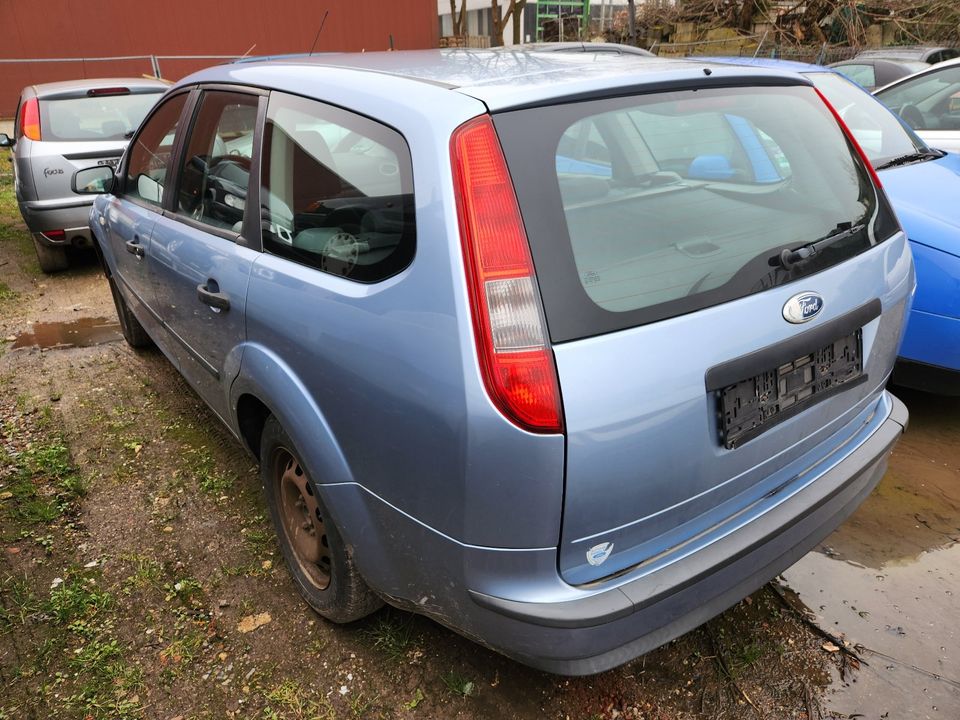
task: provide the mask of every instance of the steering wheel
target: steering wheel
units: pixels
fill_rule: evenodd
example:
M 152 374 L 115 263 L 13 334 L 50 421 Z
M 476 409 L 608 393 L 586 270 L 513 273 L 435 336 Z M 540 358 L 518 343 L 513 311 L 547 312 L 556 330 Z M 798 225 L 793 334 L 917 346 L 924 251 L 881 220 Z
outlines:
M 898 114 L 904 121 L 914 129 L 921 129 L 925 124 L 924 116 L 917 106 L 911 103 L 905 103 L 900 109 Z

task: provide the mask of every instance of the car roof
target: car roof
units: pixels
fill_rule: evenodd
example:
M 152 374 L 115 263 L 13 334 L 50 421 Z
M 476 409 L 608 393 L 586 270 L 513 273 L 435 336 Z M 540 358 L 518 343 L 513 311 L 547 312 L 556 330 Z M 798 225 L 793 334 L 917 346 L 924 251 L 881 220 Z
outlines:
M 630 53 L 600 52 L 546 52 L 507 48 L 490 49 L 451 49 L 366 53 L 337 53 L 309 56 L 294 56 L 216 66 L 180 80 L 179 86 L 200 82 L 233 82 L 275 88 L 295 80 L 300 84 L 296 92 L 304 94 L 303 82 L 314 77 L 326 83 L 333 80 L 357 82 L 359 73 L 370 73 L 445 90 L 454 90 L 482 101 L 492 111 L 549 103 L 561 98 L 576 99 L 639 91 L 679 89 L 684 86 L 703 87 L 739 84 L 809 84 L 808 79 L 784 70 L 701 63 L 701 67 L 686 60 L 642 56 Z M 394 90 L 385 101 L 401 104 L 420 100 L 405 99 L 402 88 L 394 82 Z
M 138 77 L 110 77 L 54 82 L 32 85 L 24 89 L 26 94 L 34 95 L 42 99 L 60 95 L 69 96 L 75 94 L 82 94 L 86 91 L 99 88 L 123 87 L 139 91 L 147 91 L 155 89 L 160 92 L 167 90 L 172 84 L 168 81 L 159 79 Z
M 936 52 L 953 49 L 945 46 L 925 46 L 914 45 L 910 46 L 891 46 L 887 47 L 862 50 L 856 57 L 882 58 L 897 59 L 922 59 Z

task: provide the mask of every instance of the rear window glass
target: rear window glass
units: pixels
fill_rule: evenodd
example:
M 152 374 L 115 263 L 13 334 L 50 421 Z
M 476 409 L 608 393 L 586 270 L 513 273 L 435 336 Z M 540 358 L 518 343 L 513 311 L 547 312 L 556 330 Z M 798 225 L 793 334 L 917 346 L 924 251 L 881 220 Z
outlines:
M 829 110 L 808 86 L 685 91 L 509 112 L 495 119 L 521 204 L 553 341 L 587 336 L 683 314 L 790 282 L 845 260 L 891 235 L 897 226 Z M 836 233 L 844 236 L 804 262 L 785 268 L 778 260 L 780 254 Z
M 121 95 L 108 95 L 55 100 L 40 99 L 41 137 L 46 141 L 88 141 L 121 140 L 138 127 L 145 116 L 161 96 L 162 92 L 156 92 Z

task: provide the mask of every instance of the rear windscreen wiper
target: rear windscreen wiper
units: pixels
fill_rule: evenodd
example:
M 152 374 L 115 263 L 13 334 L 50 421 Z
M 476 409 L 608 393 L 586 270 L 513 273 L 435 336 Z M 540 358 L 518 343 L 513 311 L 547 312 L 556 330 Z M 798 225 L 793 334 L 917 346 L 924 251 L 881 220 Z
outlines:
M 771 259 L 771 264 L 779 264 L 785 269 L 789 269 L 816 256 L 818 252 L 858 233 L 865 228 L 865 224 L 852 225 L 849 221 L 838 224 L 835 230 L 818 240 L 803 245 L 795 249 L 785 249 Z
M 938 159 L 947 154 L 943 150 L 928 149 L 927 150 L 901 155 L 875 167 L 875 170 L 881 170 L 897 166 L 904 165 L 916 162 L 934 159 Z

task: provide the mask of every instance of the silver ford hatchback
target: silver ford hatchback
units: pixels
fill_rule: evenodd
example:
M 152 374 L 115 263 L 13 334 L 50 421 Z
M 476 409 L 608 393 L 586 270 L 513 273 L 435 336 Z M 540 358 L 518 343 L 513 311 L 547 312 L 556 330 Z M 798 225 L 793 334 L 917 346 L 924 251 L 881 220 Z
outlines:
M 139 78 L 108 78 L 38 84 L 24 88 L 19 98 L 13 138 L 0 134 L 0 147 L 12 147 L 14 156 L 15 193 L 22 216 L 32 235 L 41 270 L 47 273 L 65 269 L 68 263 L 65 247 L 90 244 L 87 222 L 91 200 L 71 192 L 71 177 L 77 169 L 100 165 L 116 165 L 132 133 L 156 101 L 169 86 L 168 82 Z
M 336 55 L 238 63 L 201 72 L 174 86 L 139 128 L 115 175 L 110 168 L 82 170 L 73 179 L 78 192 L 101 192 L 89 217 L 126 337 L 134 347 L 155 343 L 260 463 L 265 492 L 284 556 L 307 602 L 331 621 L 350 622 L 386 602 L 421 613 L 525 663 L 557 673 L 590 674 L 623 663 L 702 623 L 782 571 L 840 524 L 876 485 L 908 417 L 904 406 L 885 390 L 914 286 L 913 266 L 903 233 L 872 170 L 847 129 L 805 78 L 791 73 L 623 56 L 512 52 L 503 50 Z

